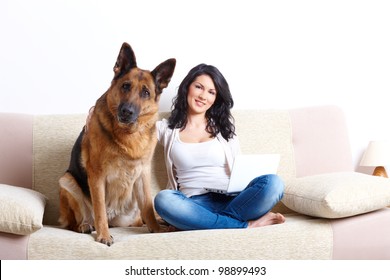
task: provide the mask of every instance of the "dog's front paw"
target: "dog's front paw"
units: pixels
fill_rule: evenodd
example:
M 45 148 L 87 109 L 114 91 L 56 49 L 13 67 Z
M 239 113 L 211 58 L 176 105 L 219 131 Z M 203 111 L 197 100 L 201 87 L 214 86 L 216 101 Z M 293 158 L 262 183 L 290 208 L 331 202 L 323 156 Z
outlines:
M 94 231 L 94 227 L 91 225 L 87 223 L 82 223 L 84 224 L 79 225 L 78 229 L 80 233 L 88 233 L 88 234 L 93 232 Z
M 167 231 L 167 226 L 165 225 L 160 225 L 160 226 L 153 229 L 150 229 L 148 230 L 152 233 L 158 233 L 167 232 L 168 230 Z
M 160 223 L 160 229 L 159 233 L 168 232 L 172 232 L 179 231 L 178 229 L 173 226 L 168 224 L 164 225 L 161 225 Z
M 152 233 L 161 233 L 168 232 L 172 231 L 170 229 L 170 225 L 166 223 L 167 224 L 159 224 L 159 226 L 154 228 L 154 229 L 149 228 L 149 231 Z
M 97 237 L 96 241 L 106 245 L 109 246 L 111 246 L 114 242 L 114 240 L 112 236 L 111 235 L 107 238 L 108 237 Z
M 157 223 L 161 226 L 168 226 L 169 224 L 164 220 L 160 217 L 156 218 Z

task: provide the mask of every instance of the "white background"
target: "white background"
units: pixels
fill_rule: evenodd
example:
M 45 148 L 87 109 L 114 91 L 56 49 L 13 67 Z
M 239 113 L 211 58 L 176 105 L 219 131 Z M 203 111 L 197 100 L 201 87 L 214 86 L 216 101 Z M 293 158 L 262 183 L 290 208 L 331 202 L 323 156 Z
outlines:
M 112 70 L 121 45 L 125 41 L 131 44 L 136 54 L 139 67 L 151 70 L 161 62 L 172 57 L 178 59 L 174 76 L 168 88 L 163 92 L 160 111 L 169 111 L 172 99 L 180 82 L 192 67 L 203 62 L 217 66 L 228 80 L 235 102 L 235 109 L 286 109 L 316 105 L 338 105 L 343 109 L 347 117 L 354 160 L 357 170 L 362 153 L 370 140 L 388 140 L 390 136 L 389 124 L 390 116 L 388 98 L 390 90 L 390 3 L 386 1 L 353 1 L 337 0 L 319 1 L 309 0 L 291 1 L 207 0 L 183 1 L 111 0 L 107 1 L 85 0 L 0 0 L 0 112 L 12 112 L 50 114 L 55 113 L 83 113 L 88 111 L 98 97 L 106 91 L 113 76 Z

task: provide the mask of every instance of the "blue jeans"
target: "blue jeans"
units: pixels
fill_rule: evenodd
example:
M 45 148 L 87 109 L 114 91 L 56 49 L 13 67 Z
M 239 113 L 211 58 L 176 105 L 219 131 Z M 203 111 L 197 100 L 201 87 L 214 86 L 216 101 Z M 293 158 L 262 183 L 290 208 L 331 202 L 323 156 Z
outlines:
M 246 188 L 236 196 L 214 193 L 208 193 L 191 197 L 189 198 L 179 191 L 175 190 L 164 190 L 159 192 L 155 198 L 154 202 L 157 213 L 168 223 L 181 230 L 214 229 L 237 228 L 246 228 L 248 225 L 248 221 L 257 219 L 268 213 L 283 196 L 284 185 L 281 179 L 276 175 L 265 175 L 256 178 L 250 182 Z

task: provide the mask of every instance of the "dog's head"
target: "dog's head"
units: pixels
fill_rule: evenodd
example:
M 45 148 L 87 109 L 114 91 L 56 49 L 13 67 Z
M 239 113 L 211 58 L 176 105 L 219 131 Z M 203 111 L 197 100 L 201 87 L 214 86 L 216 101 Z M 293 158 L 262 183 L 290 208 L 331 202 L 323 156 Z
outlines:
M 169 59 L 161 63 L 153 71 L 143 70 L 137 67 L 136 59 L 133 50 L 129 44 L 123 43 L 114 67 L 114 77 L 107 96 L 108 107 L 111 112 L 117 119 L 120 125 L 126 126 L 135 124 L 141 121 L 145 121 L 154 116 L 158 111 L 158 105 L 161 93 L 168 85 L 173 74 L 176 63 L 176 59 Z

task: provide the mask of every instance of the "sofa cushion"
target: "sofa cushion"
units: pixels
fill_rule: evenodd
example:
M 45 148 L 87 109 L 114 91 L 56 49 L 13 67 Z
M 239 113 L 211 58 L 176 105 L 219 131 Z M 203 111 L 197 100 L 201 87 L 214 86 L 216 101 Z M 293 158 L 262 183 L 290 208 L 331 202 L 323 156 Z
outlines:
M 317 217 L 332 218 L 339 218 L 352 216 L 376 210 L 390 205 L 390 179 L 354 172 L 339 172 L 337 173 L 329 173 L 303 177 L 289 180 L 286 183 L 284 196 L 282 202 L 289 208 L 299 213 Z
M 20 187 L 16 187 L 4 184 L 0 184 L 0 231 L 14 234 L 25 235 L 33 233 L 42 227 L 42 221 L 46 200 L 43 195 L 33 190 Z
M 62 176 L 69 166 L 71 151 L 74 144 L 82 129 L 85 124 L 86 114 L 72 114 L 68 115 L 37 115 L 34 117 L 33 132 L 33 190 L 37 191 L 45 195 L 48 200 L 45 210 L 43 224 L 57 225 L 59 216 L 59 186 L 58 179 Z

